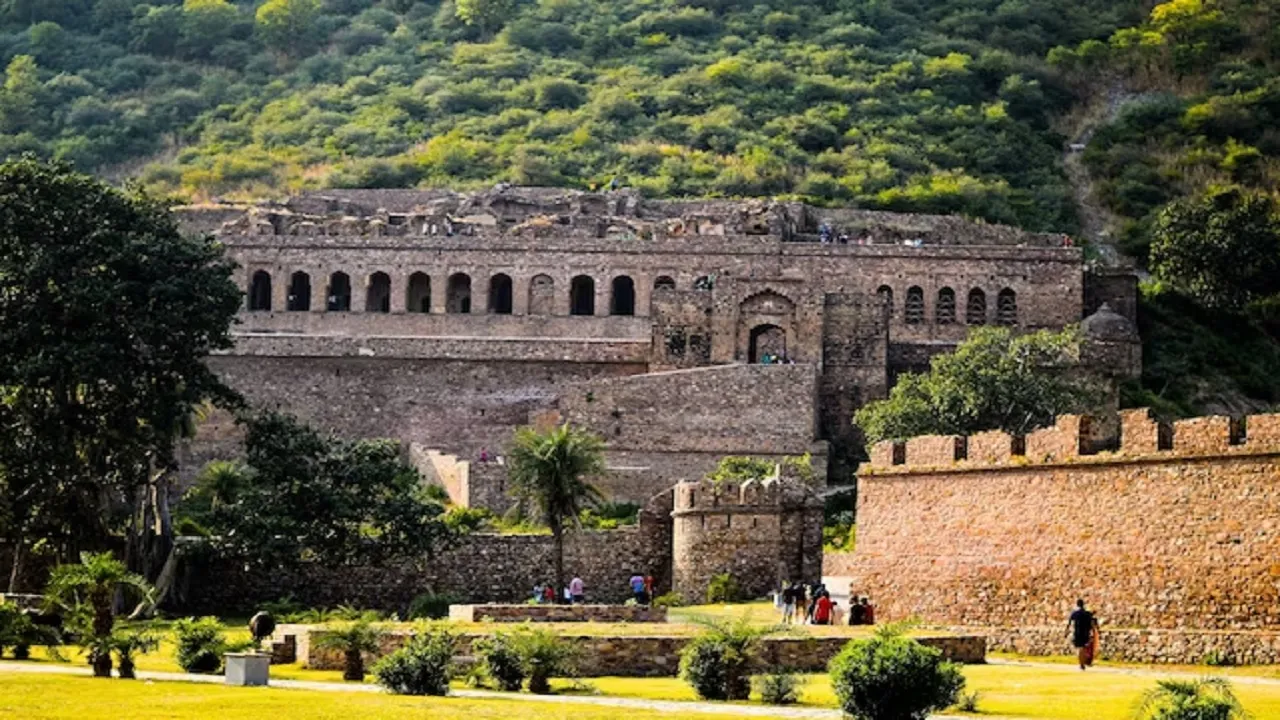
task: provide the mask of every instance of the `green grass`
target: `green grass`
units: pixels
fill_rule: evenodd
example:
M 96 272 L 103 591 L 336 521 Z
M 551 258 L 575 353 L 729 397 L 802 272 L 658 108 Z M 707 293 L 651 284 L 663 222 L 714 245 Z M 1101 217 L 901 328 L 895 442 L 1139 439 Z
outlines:
M 399 720 L 417 718 L 424 720 L 511 720 L 515 718 L 536 718 L 540 720 L 615 720 L 624 712 L 629 720 L 701 720 L 725 715 L 644 712 L 632 709 L 599 708 L 578 704 L 557 705 L 507 700 L 477 700 L 454 698 L 419 698 L 378 694 L 329 692 L 259 688 L 239 688 L 191 683 L 102 680 L 85 677 L 0 674 L 0 717 L 33 720 L 201 720 L 305 718 L 309 720 Z

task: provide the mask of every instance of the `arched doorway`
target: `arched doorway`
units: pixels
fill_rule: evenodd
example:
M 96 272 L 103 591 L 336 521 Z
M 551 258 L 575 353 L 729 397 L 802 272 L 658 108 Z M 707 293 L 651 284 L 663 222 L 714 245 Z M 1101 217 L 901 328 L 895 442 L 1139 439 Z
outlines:
M 610 314 L 615 315 L 631 316 L 635 314 L 635 292 L 634 281 L 629 276 L 620 276 L 613 279 L 611 290 L 611 301 Z
M 571 280 L 570 295 L 570 315 L 585 316 L 595 315 L 595 284 L 593 278 L 583 275 L 578 275 Z
M 391 292 L 389 275 L 383 272 L 376 272 L 370 277 L 366 294 L 365 312 L 374 313 L 390 313 L 390 296 Z
M 492 277 L 490 281 L 488 301 L 488 311 L 493 314 L 512 314 L 513 308 L 513 285 L 512 280 L 508 275 L 500 273 Z
M 785 330 L 777 325 L 769 324 L 763 324 L 752 328 L 750 332 L 748 355 L 748 362 L 754 364 L 758 363 L 771 364 L 785 361 L 787 357 L 786 338 Z
M 291 277 L 287 301 L 287 311 L 309 311 L 311 307 L 311 282 L 308 273 L 299 271 L 294 273 Z
M 327 310 L 331 312 L 345 312 L 350 311 L 351 297 L 351 288 L 349 276 L 343 272 L 336 272 L 331 275 L 328 294 Z
M 446 291 L 446 312 L 452 314 L 469 314 L 471 310 L 471 277 L 463 273 L 458 273 L 451 276 L 448 280 L 448 285 Z
M 271 311 L 272 282 L 270 274 L 265 271 L 259 270 L 252 275 L 248 297 L 248 311 Z
M 431 295 L 430 278 L 426 273 L 416 272 L 410 276 L 406 296 L 406 308 L 409 313 L 431 313 Z

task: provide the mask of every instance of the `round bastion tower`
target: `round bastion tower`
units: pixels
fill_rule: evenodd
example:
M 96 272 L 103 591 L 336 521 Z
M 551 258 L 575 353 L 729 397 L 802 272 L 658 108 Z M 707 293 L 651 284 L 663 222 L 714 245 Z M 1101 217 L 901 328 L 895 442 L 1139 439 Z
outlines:
M 707 587 L 713 577 L 727 572 L 734 578 L 743 597 L 763 597 L 786 581 L 815 582 L 821 577 L 823 502 L 804 482 L 783 478 L 771 478 L 763 480 L 748 480 L 740 483 L 682 482 L 675 487 L 673 519 L 673 586 L 686 602 L 705 602 Z

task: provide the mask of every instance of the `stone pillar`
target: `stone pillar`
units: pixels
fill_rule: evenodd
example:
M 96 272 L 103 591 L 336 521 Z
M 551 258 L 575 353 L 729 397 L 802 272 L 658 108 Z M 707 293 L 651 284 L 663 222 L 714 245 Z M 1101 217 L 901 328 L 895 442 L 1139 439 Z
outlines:
M 307 269 L 311 279 L 311 292 L 310 313 L 322 313 L 327 311 L 327 304 L 329 280 L 329 272 L 320 268 Z
M 633 276 L 635 284 L 635 315 L 639 317 L 648 317 L 651 315 L 652 293 L 653 289 L 652 285 L 653 281 L 651 277 L 640 275 Z
M 445 314 L 447 311 L 448 281 L 450 274 L 449 272 L 435 272 L 430 274 L 431 288 L 431 314 Z
M 407 275 L 401 271 L 397 271 L 390 277 L 390 312 L 393 314 L 404 314 L 406 311 L 407 285 L 408 282 Z
M 278 267 L 270 271 L 272 276 L 271 297 L 271 312 L 284 312 L 287 308 L 287 302 L 289 273 Z
M 554 275 L 556 292 L 554 297 L 553 310 L 553 315 L 560 316 L 569 316 L 571 313 L 571 275 L 564 274 Z
M 488 302 L 491 276 L 487 275 L 482 276 L 473 272 L 468 274 L 472 277 L 471 286 L 471 314 L 488 314 L 489 310 L 489 306 Z
M 513 275 L 512 279 L 513 305 L 512 309 L 514 315 L 527 315 L 529 307 L 529 295 L 530 277 L 521 275 Z
M 611 278 L 607 278 L 602 281 L 597 278 L 595 289 L 595 299 L 594 316 L 606 316 L 610 315 L 612 295 L 612 282 Z

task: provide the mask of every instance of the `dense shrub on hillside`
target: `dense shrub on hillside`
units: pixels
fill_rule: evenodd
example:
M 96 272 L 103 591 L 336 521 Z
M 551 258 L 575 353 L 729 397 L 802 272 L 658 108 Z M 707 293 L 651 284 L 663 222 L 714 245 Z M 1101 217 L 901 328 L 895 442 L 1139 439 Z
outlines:
M 1096 38 L 1138 18 L 1139 2 L 1041 0 L 1024 5 L 896 0 L 872 4 L 834 0 L 759 3 L 587 2 L 524 3 L 488 0 L 433 4 L 386 0 L 238 2 L 203 0 L 135 6 L 113 0 L 23 1 L 0 7 L 0 67 L 9 66 L 0 99 L 0 154 L 29 150 L 69 158 L 86 167 L 138 172 L 154 187 L 190 195 L 273 194 L 316 184 L 369 187 L 517 182 L 601 187 L 614 176 L 655 195 L 795 193 L 819 200 L 890 208 L 961 212 L 1048 230 L 1074 226 L 1070 197 L 1056 162 L 1060 139 L 1048 129 L 1052 115 L 1068 106 L 1071 96 L 1040 60 L 1050 47 Z

